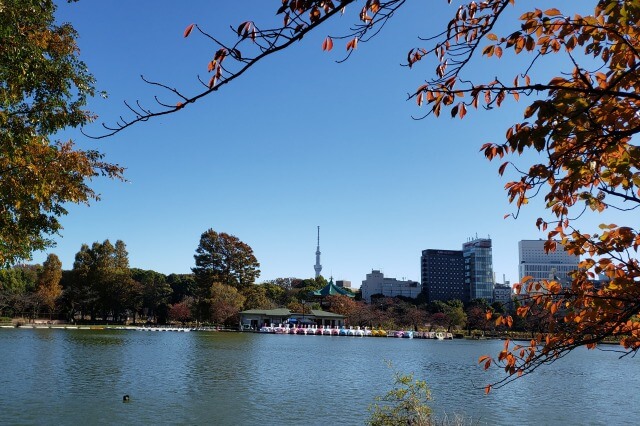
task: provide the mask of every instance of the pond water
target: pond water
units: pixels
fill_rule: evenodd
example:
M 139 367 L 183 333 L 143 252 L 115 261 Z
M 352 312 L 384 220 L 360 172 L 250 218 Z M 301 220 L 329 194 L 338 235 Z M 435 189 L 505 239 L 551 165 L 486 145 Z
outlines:
M 155 332 L 116 330 L 0 329 L 0 424 L 133 424 L 300 425 L 363 425 L 368 417 L 367 406 L 393 386 L 392 372 L 414 373 L 415 377 L 426 380 L 432 392 L 432 406 L 439 417 L 460 414 L 475 424 L 526 425 L 637 424 L 640 413 L 640 360 L 600 350 L 577 350 L 561 360 L 488 395 L 481 390 L 484 385 L 503 376 L 500 370 L 485 372 L 476 362 L 480 355 L 498 353 L 503 343 L 499 341 L 439 341 L 415 339 L 369 338 L 206 332 Z M 122 397 L 130 394 L 130 403 L 123 404 Z

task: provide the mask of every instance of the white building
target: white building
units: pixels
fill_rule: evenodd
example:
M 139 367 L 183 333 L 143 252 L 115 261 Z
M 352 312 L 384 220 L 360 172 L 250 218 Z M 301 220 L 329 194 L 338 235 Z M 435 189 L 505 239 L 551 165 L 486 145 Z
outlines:
M 362 281 L 361 290 L 362 298 L 370 304 L 372 295 L 381 294 L 387 297 L 393 297 L 400 296 L 412 298 L 416 298 L 420 293 L 422 288 L 419 282 L 409 280 L 405 281 L 400 281 L 395 278 L 385 278 L 382 272 L 378 270 L 372 270 L 372 272 L 366 275 L 366 279 Z
M 578 269 L 579 260 L 579 256 L 570 254 L 565 251 L 563 246 L 558 242 L 556 250 L 552 252 L 545 252 L 544 247 L 546 240 L 522 240 L 518 242 L 519 262 L 519 281 L 521 282 L 524 277 L 529 276 L 533 277 L 533 281 L 549 280 L 551 278 L 558 280 L 564 286 L 569 286 L 571 282 L 570 273 Z

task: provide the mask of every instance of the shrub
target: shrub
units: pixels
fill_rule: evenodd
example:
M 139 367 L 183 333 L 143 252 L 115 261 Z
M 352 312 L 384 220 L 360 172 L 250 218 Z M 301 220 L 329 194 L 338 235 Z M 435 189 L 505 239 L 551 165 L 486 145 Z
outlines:
M 367 424 L 373 426 L 392 426 L 404 424 L 409 424 L 419 426 L 426 426 L 432 424 L 431 415 L 432 410 L 427 403 L 431 398 L 430 391 L 425 381 L 421 380 L 414 380 L 413 374 L 403 375 L 395 371 L 394 376 L 394 388 L 392 389 L 383 396 L 376 397 L 376 402 L 368 408 L 371 414 Z

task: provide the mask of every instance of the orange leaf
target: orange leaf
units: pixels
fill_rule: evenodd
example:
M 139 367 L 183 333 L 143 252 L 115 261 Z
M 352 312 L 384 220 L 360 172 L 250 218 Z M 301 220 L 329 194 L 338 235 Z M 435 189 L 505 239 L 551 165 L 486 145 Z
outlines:
M 491 391 L 492 387 L 491 385 L 487 385 L 485 388 L 485 394 L 487 394 Z
M 548 16 L 556 16 L 561 15 L 561 13 L 558 9 L 554 8 L 552 8 L 545 11 L 544 14 Z
M 193 29 L 195 25 L 196 24 L 189 24 L 191 25 L 187 26 L 184 32 L 184 35 L 183 35 L 185 38 L 189 36 Z
M 332 37 L 327 37 L 324 41 L 322 45 L 322 50 L 325 51 L 330 51 L 333 47 L 333 42 L 331 38 Z
M 460 105 L 459 112 L 459 116 L 461 119 L 465 116 L 467 111 L 464 103 L 461 103 Z

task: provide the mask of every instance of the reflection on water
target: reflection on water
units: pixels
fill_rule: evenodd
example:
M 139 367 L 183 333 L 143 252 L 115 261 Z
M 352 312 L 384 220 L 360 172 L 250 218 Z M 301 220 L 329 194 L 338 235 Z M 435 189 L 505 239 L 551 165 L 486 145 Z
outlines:
M 0 334 L 0 390 L 0 424 L 207 424 L 230 425 L 362 425 L 367 417 L 367 408 L 376 395 L 384 394 L 392 386 L 392 372 L 384 361 L 392 361 L 394 369 L 427 380 L 432 392 L 434 409 L 440 415 L 462 414 L 479 424 L 634 424 L 640 413 L 640 394 L 636 378 L 640 372 L 640 361 L 629 357 L 618 361 L 616 354 L 582 350 L 502 389 L 485 396 L 481 388 L 489 382 L 502 377 L 500 370 L 484 372 L 475 362 L 480 355 L 498 353 L 503 344 L 498 341 L 439 341 L 316 336 L 266 335 L 243 333 L 182 333 L 109 330 L 1 329 Z M 131 403 L 122 404 L 123 394 L 131 395 Z M 620 391 L 626 398 L 615 406 L 610 402 L 619 400 Z

